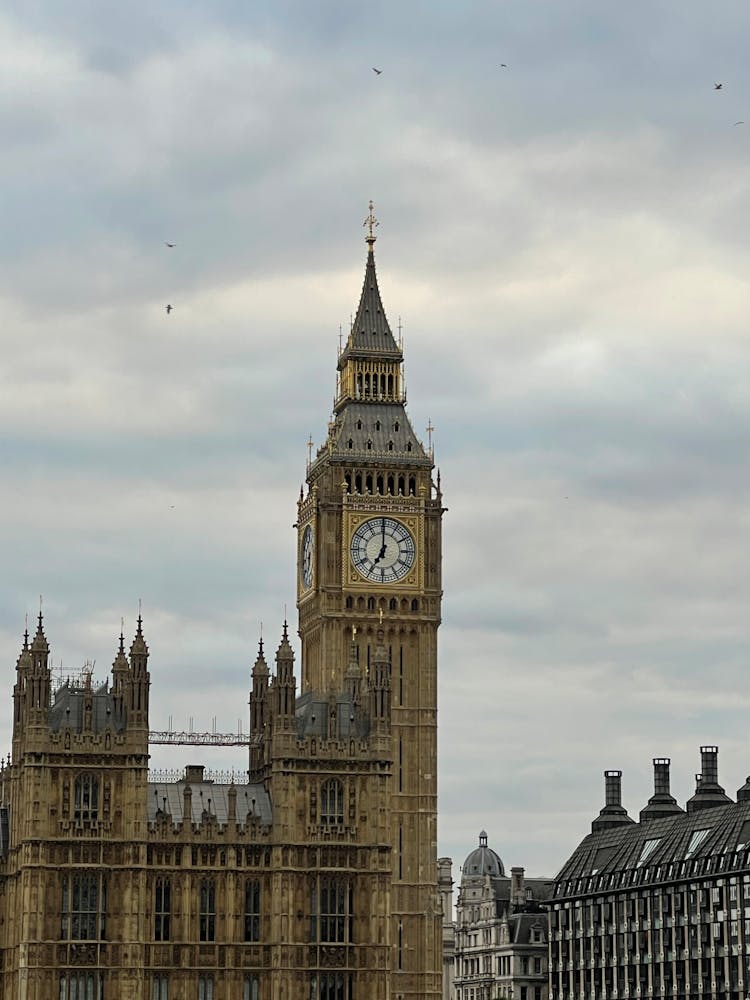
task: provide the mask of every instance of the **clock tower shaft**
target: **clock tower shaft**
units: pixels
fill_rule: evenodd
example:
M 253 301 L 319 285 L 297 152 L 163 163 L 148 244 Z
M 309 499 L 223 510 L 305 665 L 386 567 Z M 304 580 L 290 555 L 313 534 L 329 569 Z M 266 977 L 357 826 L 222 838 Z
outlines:
M 385 646 L 390 669 L 390 729 L 382 751 L 390 767 L 388 827 L 391 845 L 391 997 L 441 997 L 442 913 L 437 880 L 437 635 L 441 614 L 441 544 L 442 494 L 433 481 L 434 458 L 416 437 L 406 411 L 402 347 L 389 328 L 376 282 L 372 204 L 365 276 L 357 315 L 338 361 L 337 396 L 327 438 L 307 467 L 307 489 L 300 497 L 298 512 L 298 599 L 302 694 L 343 688 L 353 660 L 367 685 L 371 685 L 377 650 Z

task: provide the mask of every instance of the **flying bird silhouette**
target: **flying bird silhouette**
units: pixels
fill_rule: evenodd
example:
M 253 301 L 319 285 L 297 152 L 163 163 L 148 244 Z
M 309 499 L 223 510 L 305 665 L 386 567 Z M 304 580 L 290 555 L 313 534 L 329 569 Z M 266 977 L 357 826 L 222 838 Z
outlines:
M 718 82 L 714 84 L 714 88 L 715 90 L 719 90 L 723 89 L 723 84 L 722 82 Z
M 173 308 L 171 304 L 167 304 L 165 308 L 166 308 L 166 312 L 168 316 L 171 312 Z
M 373 71 L 378 75 L 380 75 L 382 74 L 382 70 L 375 67 L 372 67 Z
M 165 241 L 165 246 L 170 247 L 168 248 L 173 248 L 177 245 L 176 244 Z
M 507 64 L 503 63 L 500 64 L 501 68 L 508 68 Z
M 739 121 L 734 122 L 734 126 L 736 126 L 744 124 L 744 121 L 741 120 Z

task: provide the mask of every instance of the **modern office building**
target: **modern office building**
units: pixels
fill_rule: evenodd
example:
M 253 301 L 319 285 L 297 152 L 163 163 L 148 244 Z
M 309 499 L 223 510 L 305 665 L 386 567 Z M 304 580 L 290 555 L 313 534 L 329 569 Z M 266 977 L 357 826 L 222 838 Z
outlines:
M 750 778 L 732 802 L 718 782 L 718 748 L 704 745 L 695 793 L 682 809 L 670 792 L 669 758 L 654 759 L 654 792 L 635 823 L 621 804 L 621 771 L 605 771 L 606 802 L 587 835 L 557 876 L 550 911 L 550 999 L 555 1000 L 608 1000 L 625 998 L 691 1000 L 745 1000 L 750 994 Z

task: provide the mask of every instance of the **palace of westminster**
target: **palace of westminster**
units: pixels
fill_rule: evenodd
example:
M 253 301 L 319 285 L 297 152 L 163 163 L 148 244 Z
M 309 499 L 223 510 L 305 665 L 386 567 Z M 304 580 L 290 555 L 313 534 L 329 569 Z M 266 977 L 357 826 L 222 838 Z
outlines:
M 193 764 L 174 782 L 149 777 L 149 652 L 140 615 L 133 641 L 117 640 L 110 679 L 95 685 L 90 675 L 54 687 L 44 620 L 24 636 L 16 670 L 11 753 L 0 769 L 0 1000 L 549 1000 L 651 999 L 746 1000 L 750 995 L 750 778 L 733 801 L 719 784 L 717 747 L 704 747 L 695 794 L 682 809 L 669 791 L 669 760 L 656 758 L 654 794 L 634 823 L 621 804 L 620 772 L 606 772 L 606 803 L 587 835 L 554 879 L 534 879 L 515 866 L 508 877 L 484 830 L 463 865 L 454 916 L 451 860 L 437 857 L 437 635 L 441 617 L 441 523 L 445 509 L 432 453 L 415 435 L 406 410 L 402 347 L 388 325 L 377 282 L 371 204 L 364 281 L 356 317 L 338 359 L 334 410 L 324 443 L 312 457 L 297 505 L 297 600 L 301 661 L 297 671 L 286 622 L 273 658 L 260 646 L 250 677 L 247 781 L 223 783 Z

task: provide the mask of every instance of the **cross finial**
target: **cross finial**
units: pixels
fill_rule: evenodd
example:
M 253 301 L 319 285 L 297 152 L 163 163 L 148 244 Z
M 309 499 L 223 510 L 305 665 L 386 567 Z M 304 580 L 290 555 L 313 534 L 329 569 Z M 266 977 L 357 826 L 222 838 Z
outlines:
M 307 442 L 308 456 L 308 466 L 311 461 L 311 456 L 312 450 L 314 443 L 312 438 L 310 434 Z
M 371 252 L 376 238 L 373 234 L 373 229 L 380 224 L 374 215 L 374 205 L 372 199 L 369 202 L 369 212 L 368 216 L 364 221 L 363 226 L 369 226 L 369 234 L 366 240 L 370 247 Z
M 431 421 L 428 417 L 428 423 L 426 429 L 428 436 L 428 444 L 431 452 L 432 450 L 432 435 L 435 429 L 433 425 L 432 426 Z

